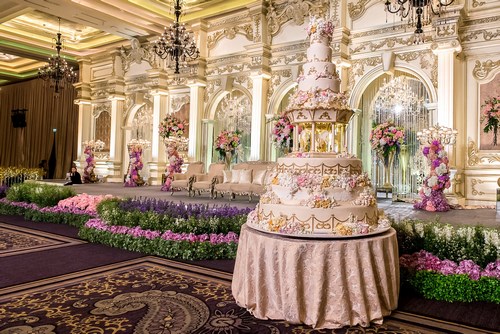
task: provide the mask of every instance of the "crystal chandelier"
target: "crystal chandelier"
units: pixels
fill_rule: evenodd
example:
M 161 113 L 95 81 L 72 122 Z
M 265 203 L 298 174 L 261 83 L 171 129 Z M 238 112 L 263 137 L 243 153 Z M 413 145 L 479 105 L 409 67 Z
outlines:
M 401 19 L 408 18 L 408 25 L 416 27 L 414 44 L 418 44 L 424 41 L 425 36 L 422 27 L 430 23 L 432 14 L 439 16 L 443 7 L 446 7 L 452 4 L 456 0 L 385 0 L 385 10 L 390 13 L 399 15 Z
M 175 62 L 175 74 L 179 74 L 180 63 L 184 63 L 189 60 L 193 60 L 199 58 L 199 51 L 193 38 L 186 28 L 185 24 L 179 24 L 179 18 L 181 14 L 181 0 L 175 0 L 174 9 L 175 16 L 176 18 L 174 24 L 167 28 L 166 26 L 164 31 L 153 47 L 154 53 L 164 60 L 168 58 L 168 63 Z
M 384 82 L 379 90 L 377 99 L 375 101 L 375 109 L 382 113 L 387 113 L 390 119 L 396 120 L 401 114 L 419 114 L 423 105 L 423 101 L 419 98 L 410 85 L 406 76 L 397 76 L 397 77 L 386 83 L 384 78 Z
M 246 133 L 250 133 L 251 123 L 251 112 L 249 100 L 245 96 L 239 97 L 233 97 L 229 95 L 222 100 L 222 105 L 217 115 L 217 118 L 222 121 L 227 130 L 238 130 L 242 131 Z
M 77 78 L 77 73 L 73 72 L 73 68 L 68 65 L 65 59 L 61 57 L 60 52 L 62 48 L 61 32 L 60 23 L 61 19 L 58 17 L 59 23 L 59 31 L 57 34 L 57 39 L 55 38 L 53 39 L 55 43 L 56 55 L 48 58 L 48 64 L 43 67 L 38 69 L 38 77 L 45 81 L 49 81 L 51 87 L 54 87 L 56 95 L 67 83 L 71 84 L 76 82 Z

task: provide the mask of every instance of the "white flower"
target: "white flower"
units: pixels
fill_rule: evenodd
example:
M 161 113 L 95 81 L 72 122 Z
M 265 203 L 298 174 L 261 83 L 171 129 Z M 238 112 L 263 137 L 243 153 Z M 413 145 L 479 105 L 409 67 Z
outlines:
M 381 138 L 379 142 L 380 146 L 382 146 L 386 145 L 386 143 L 385 139 L 383 139 L 382 137 L 382 140 Z
M 425 192 L 423 193 L 427 196 L 430 196 L 431 194 L 431 188 L 425 187 L 423 191 Z
M 434 175 L 430 177 L 427 181 L 427 185 L 432 188 L 433 186 L 437 185 L 438 181 L 438 177 Z

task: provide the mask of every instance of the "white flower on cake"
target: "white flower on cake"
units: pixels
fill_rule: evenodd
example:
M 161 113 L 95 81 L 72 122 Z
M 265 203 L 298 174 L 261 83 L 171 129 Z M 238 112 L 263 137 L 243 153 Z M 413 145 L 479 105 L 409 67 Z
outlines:
M 306 30 L 309 37 L 310 36 L 319 36 L 332 37 L 334 30 L 334 26 L 332 22 L 330 21 L 326 21 L 322 18 L 318 18 L 314 16 L 313 16 L 310 20 L 309 24 Z
M 312 196 L 307 200 L 302 202 L 301 201 L 301 205 L 306 206 L 310 208 L 321 208 L 326 209 L 335 207 L 339 205 L 334 198 L 330 198 L 325 194 L 316 194 Z
M 280 204 L 281 202 L 280 198 L 271 190 L 263 194 L 260 199 L 260 203 L 265 204 Z
M 365 187 L 362 193 L 360 193 L 358 198 L 353 201 L 354 206 L 355 205 L 364 206 L 368 207 L 369 206 L 374 206 L 376 203 L 376 199 L 371 191 L 369 187 Z

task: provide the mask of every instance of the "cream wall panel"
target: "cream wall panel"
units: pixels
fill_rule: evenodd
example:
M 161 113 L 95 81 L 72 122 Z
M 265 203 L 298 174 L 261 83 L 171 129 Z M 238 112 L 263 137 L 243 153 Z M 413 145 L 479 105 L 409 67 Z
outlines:
M 288 43 L 294 41 L 306 40 L 307 36 L 306 29 L 308 24 L 307 22 L 300 26 L 295 25 L 293 22 L 289 21 L 284 24 L 279 33 L 274 36 L 272 41 L 273 44 Z
M 209 51 L 209 57 L 214 57 L 226 55 L 234 53 L 242 52 L 246 52 L 245 46 L 253 44 L 244 36 L 240 35 L 236 35 L 233 39 L 223 38 Z
M 92 81 L 97 80 L 104 79 L 112 75 L 113 69 L 113 67 L 111 63 L 107 64 L 105 64 L 91 67 L 91 79 Z

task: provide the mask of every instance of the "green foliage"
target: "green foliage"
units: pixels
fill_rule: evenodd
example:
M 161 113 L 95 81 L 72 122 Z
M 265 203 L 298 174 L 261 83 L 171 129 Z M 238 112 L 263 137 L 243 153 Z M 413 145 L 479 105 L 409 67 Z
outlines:
M 186 219 L 178 218 L 165 214 L 161 214 L 151 211 L 142 212 L 138 210 L 127 211 L 123 210 L 119 207 L 120 199 L 111 199 L 107 200 L 103 200 L 97 207 L 98 216 L 109 225 L 118 225 L 130 227 L 140 226 L 143 229 L 153 230 L 163 232 L 170 230 L 176 233 L 181 233 L 208 234 L 213 233 L 217 234 L 221 233 L 226 234 L 231 231 L 235 233 L 239 234 L 241 227 L 247 220 L 247 214 L 229 217 L 218 217 L 202 218 L 193 216 Z
M 0 201 L 0 214 L 5 215 L 24 215 L 26 208 L 15 206 L 11 205 L 7 203 L 1 203 Z
M 212 244 L 209 242 L 168 241 L 161 238 L 151 240 L 144 238 L 133 238 L 128 235 L 115 234 L 105 231 L 101 231 L 82 227 L 79 232 L 79 237 L 90 242 L 103 244 L 132 251 L 140 252 L 145 254 L 159 256 L 167 258 L 187 260 L 229 259 L 233 259 L 236 257 L 237 243 L 230 243 Z
M 441 259 L 448 259 L 457 262 L 467 259 L 473 261 L 482 267 L 500 258 L 500 245 L 496 244 L 493 240 L 497 239 L 500 233 L 500 229 L 487 228 L 480 226 L 468 226 L 454 227 L 448 224 L 437 222 L 426 222 L 414 220 L 408 220 L 391 225 L 396 229 L 397 233 L 399 250 L 399 254 L 411 254 L 421 250 L 425 250 L 435 255 Z
M 402 277 L 406 278 L 403 283 L 407 283 L 414 289 L 425 297 L 425 298 L 450 302 L 464 302 L 483 301 L 487 302 L 500 303 L 500 280 L 492 277 L 482 277 L 478 280 L 472 280 L 466 274 L 445 275 L 431 271 L 422 270 L 412 274 L 405 270 L 402 270 Z
M 24 213 L 25 219 L 33 221 L 42 222 L 48 222 L 68 225 L 80 228 L 90 219 L 93 218 L 89 215 L 86 215 L 69 213 L 65 213 L 59 212 L 60 213 L 44 212 L 40 212 L 39 210 L 35 210 L 27 209 Z
M 8 200 L 17 202 L 34 203 L 41 207 L 49 207 L 57 205 L 59 201 L 77 195 L 73 188 L 67 187 L 48 185 L 37 183 L 23 183 L 14 185 L 8 190 L 7 195 Z

